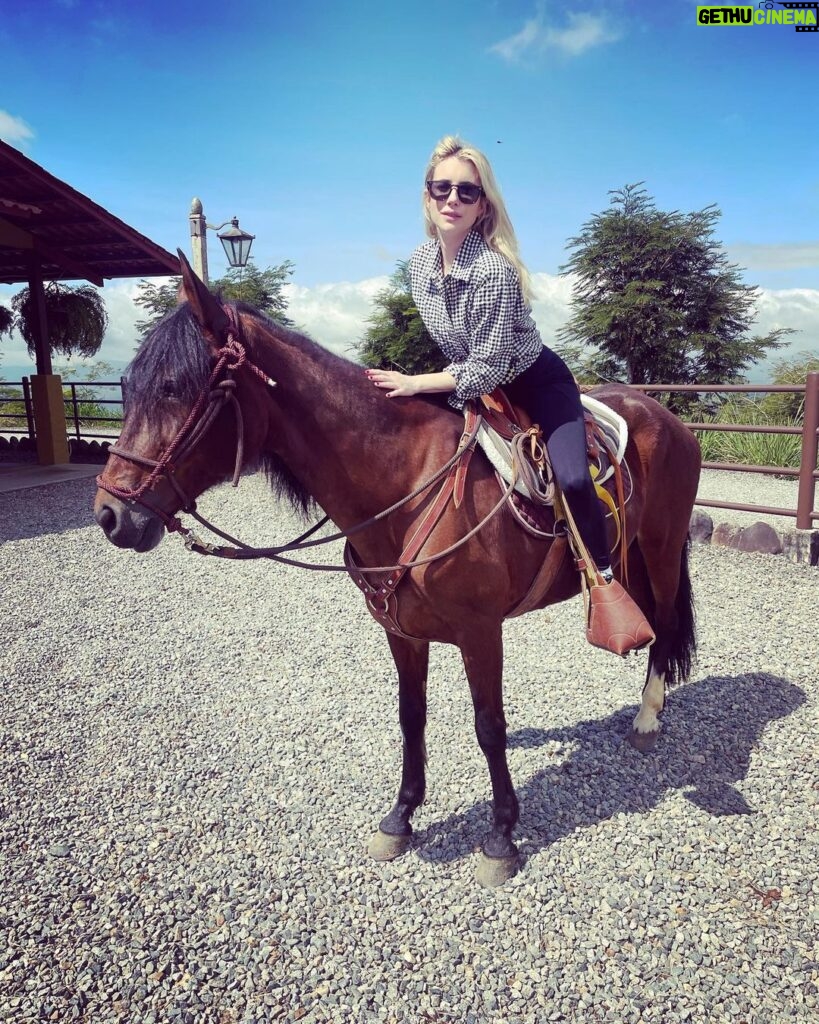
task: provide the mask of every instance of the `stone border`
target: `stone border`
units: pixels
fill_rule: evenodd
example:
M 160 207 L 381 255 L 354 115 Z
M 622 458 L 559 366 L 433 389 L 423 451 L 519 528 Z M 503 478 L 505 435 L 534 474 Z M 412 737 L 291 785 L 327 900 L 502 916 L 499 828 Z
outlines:
M 711 516 L 695 508 L 690 521 L 690 533 L 692 541 L 728 547 L 745 552 L 784 555 L 794 562 L 819 566 L 819 531 L 793 529 L 778 531 L 768 523 L 760 521 L 746 527 L 723 523 L 715 526 Z
M 109 447 L 112 442 L 71 438 L 68 440 L 71 464 L 104 464 L 107 460 Z M 36 443 L 29 437 L 25 435 L 18 437 L 8 437 L 0 436 L 0 462 L 13 462 L 22 464 L 37 463 Z

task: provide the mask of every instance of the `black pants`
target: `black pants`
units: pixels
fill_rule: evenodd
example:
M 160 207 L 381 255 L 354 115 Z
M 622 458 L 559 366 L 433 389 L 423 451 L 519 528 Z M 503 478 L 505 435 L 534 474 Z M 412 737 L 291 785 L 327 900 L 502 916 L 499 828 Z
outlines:
M 502 388 L 509 398 L 524 409 L 541 428 L 555 477 L 566 498 L 582 537 L 597 566 L 602 569 L 611 565 L 604 516 L 589 473 L 583 412 L 578 388 L 566 364 L 556 353 L 545 347 L 534 364 Z

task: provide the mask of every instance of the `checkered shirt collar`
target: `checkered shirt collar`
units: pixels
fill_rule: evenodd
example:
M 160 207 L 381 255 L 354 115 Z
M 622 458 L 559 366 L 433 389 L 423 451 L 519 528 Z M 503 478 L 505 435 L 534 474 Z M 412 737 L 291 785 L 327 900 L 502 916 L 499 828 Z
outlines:
M 488 247 L 486 241 L 478 231 L 471 229 L 460 246 L 449 272 L 449 277 L 465 281 L 470 279 L 472 264 Z M 436 256 L 433 266 L 435 283 L 439 285 L 443 279 L 440 239 L 437 241 Z

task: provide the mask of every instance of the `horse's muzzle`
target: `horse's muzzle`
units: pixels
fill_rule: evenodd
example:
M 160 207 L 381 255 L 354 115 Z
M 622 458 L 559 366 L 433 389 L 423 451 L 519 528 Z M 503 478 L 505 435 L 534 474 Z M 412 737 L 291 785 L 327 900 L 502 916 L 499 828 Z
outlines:
M 114 498 L 103 490 L 99 490 L 96 497 L 94 515 L 96 521 L 108 538 L 115 546 L 145 553 L 157 546 L 161 540 L 164 530 L 162 522 L 154 515 L 147 511 Z

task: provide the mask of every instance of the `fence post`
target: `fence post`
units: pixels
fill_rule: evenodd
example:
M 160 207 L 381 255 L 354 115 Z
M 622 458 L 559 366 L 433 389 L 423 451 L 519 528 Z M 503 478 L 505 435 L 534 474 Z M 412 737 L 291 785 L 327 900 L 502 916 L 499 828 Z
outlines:
M 814 371 L 807 374 L 805 385 L 805 399 L 801 457 L 798 487 L 796 529 L 811 529 L 815 495 L 815 474 L 819 441 L 816 433 L 819 429 L 819 372 Z
M 28 376 L 23 376 L 21 383 L 23 392 L 24 406 L 26 415 L 28 436 L 33 443 L 36 439 L 36 432 L 30 384 Z
M 81 440 L 76 389 L 76 384 L 72 383 L 69 385 L 71 393 L 71 401 L 76 440 Z

